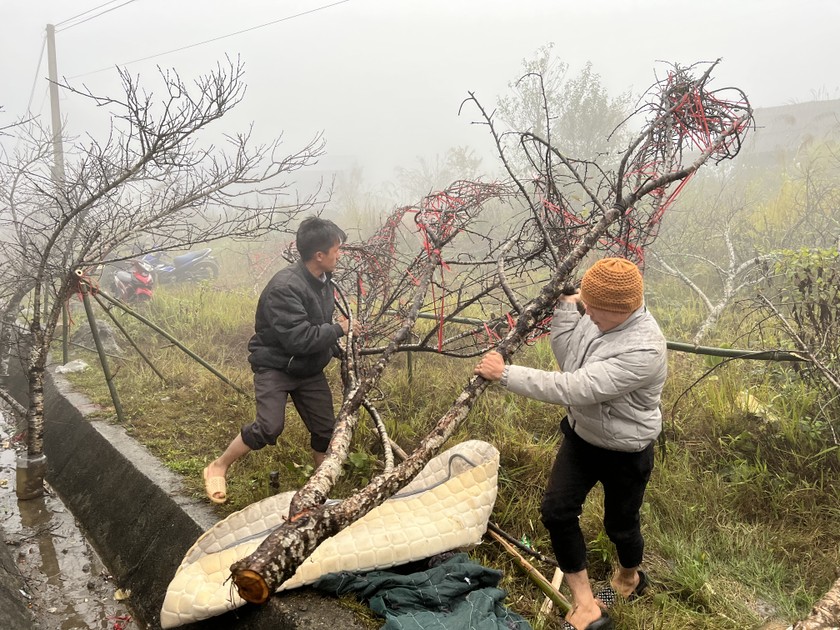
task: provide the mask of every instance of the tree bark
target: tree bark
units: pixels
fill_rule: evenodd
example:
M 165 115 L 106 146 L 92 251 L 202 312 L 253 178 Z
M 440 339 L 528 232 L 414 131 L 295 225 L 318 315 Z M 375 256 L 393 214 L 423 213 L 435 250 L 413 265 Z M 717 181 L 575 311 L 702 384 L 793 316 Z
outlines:
M 29 362 L 27 370 L 29 404 L 26 412 L 27 442 L 27 451 L 30 456 L 43 455 L 44 409 L 44 375 L 46 367 L 46 352 L 41 343 L 36 341 L 30 352 Z

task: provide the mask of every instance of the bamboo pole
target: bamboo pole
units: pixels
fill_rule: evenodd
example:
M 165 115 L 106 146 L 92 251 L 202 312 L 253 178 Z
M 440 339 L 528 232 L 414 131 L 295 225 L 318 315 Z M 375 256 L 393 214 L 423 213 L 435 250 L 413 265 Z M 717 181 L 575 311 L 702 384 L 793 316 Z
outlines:
M 120 398 L 116 388 L 113 382 L 113 378 L 95 320 L 89 297 L 89 288 L 86 283 L 80 282 L 80 288 L 83 303 L 90 327 L 95 347 L 99 356 L 100 362 L 111 397 L 114 404 L 118 422 L 122 423 L 124 419 Z
M 757 351 L 753 350 L 700 346 L 690 343 L 671 341 L 667 341 L 667 349 L 675 351 L 727 358 L 735 358 L 755 360 L 780 361 L 794 361 L 799 362 L 810 360 L 798 353 L 779 350 Z M 485 324 L 483 320 L 475 318 L 459 317 L 447 317 L 445 321 L 478 326 Z M 419 313 L 417 319 L 439 319 L 434 315 L 427 313 Z
M 190 350 L 174 337 L 158 326 L 138 313 L 134 311 L 118 300 L 109 295 L 103 291 L 98 290 L 97 294 L 148 326 L 164 337 L 189 356 L 221 380 L 243 395 L 249 394 L 231 381 L 203 359 Z
M 794 361 L 798 362 L 807 361 L 809 360 L 797 353 L 778 350 L 760 351 L 700 346 L 688 343 L 668 341 L 667 344 L 668 349 L 678 351 L 696 354 L 714 356 L 728 358 L 735 358 L 755 360 L 780 361 Z
M 94 294 L 93 297 L 128 341 L 146 363 L 163 382 L 166 383 L 166 379 L 149 358 L 135 342 L 123 326 L 103 303 L 97 294 Z
M 556 567 L 558 566 L 557 562 L 554 558 L 547 556 L 520 542 L 510 534 L 491 521 L 488 524 L 488 528 L 504 538 L 521 552 L 526 552 L 541 561 Z
M 553 601 L 550 597 L 546 596 L 538 614 L 538 618 L 544 618 L 548 616 L 553 608 Z M 556 567 L 551 581 L 551 586 L 558 590 L 562 582 L 564 574 L 559 568 Z
M 501 536 L 492 530 L 488 529 L 488 533 L 491 537 L 502 545 L 508 553 L 512 556 L 514 561 L 549 599 L 553 602 L 564 615 L 572 608 L 571 604 L 547 578 L 532 565 L 506 540 Z

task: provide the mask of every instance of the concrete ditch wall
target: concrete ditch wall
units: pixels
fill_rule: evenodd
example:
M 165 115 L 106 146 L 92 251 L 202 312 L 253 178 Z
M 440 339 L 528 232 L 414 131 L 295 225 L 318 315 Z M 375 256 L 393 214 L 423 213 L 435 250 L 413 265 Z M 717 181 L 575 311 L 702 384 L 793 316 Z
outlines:
M 219 519 L 208 504 L 191 499 L 183 490 L 179 478 L 164 466 L 120 427 L 86 417 L 97 408 L 85 397 L 72 391 L 63 376 L 51 374 L 45 386 L 45 452 L 48 462 L 47 480 L 73 514 L 121 588 L 131 590 L 132 610 L 148 628 L 159 629 L 159 611 L 168 585 L 185 553 L 205 530 Z M 183 627 L 192 630 L 240 628 L 250 630 L 305 630 L 336 629 L 360 630 L 364 627 L 349 610 L 340 606 L 335 599 L 321 595 L 309 588 L 273 596 L 265 606 L 247 605 L 230 613 Z M 24 403 L 27 389 L 21 365 L 14 365 L 10 389 Z
M 7 545 L 0 543 L 0 620 L 5 628 L 20 630 L 33 630 L 35 626 L 26 601 L 22 595 L 26 588 L 25 582 Z

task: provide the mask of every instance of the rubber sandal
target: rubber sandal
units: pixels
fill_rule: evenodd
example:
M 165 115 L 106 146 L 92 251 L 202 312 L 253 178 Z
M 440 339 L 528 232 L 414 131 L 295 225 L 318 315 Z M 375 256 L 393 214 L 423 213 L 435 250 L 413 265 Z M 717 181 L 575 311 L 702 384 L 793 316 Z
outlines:
M 607 612 L 603 610 L 601 617 L 587 625 L 583 630 L 614 630 L 614 625 L 612 620 Z M 562 627 L 563 630 L 578 630 L 575 626 L 564 620 Z
M 595 594 L 595 598 L 601 601 L 607 608 L 611 608 L 618 601 L 620 597 L 610 584 L 602 588 Z M 639 582 L 634 590 L 627 599 L 627 601 L 633 601 L 643 595 L 649 585 L 649 579 L 644 571 L 638 569 L 639 578 Z
M 639 579 L 639 583 L 631 594 L 628 598 L 628 601 L 633 601 L 643 595 L 647 589 L 649 585 L 649 581 L 648 577 L 644 571 L 638 569 Z
M 208 477 L 208 468 L 204 468 L 203 475 L 205 483 L 205 489 L 207 496 L 213 503 L 220 504 L 225 503 L 227 499 L 226 492 L 226 481 L 224 476 L 218 476 Z

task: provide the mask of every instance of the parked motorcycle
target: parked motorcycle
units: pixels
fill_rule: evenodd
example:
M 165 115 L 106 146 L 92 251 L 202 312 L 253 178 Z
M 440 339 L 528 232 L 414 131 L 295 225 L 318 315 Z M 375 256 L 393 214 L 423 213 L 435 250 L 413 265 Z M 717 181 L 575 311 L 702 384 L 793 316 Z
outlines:
M 113 281 L 113 287 L 114 297 L 126 303 L 135 303 L 149 301 L 152 297 L 154 282 L 151 265 L 142 260 L 130 260 L 128 269 L 119 269 L 114 272 Z
M 219 274 L 219 267 L 217 261 L 211 256 L 212 248 L 206 248 L 201 250 L 180 255 L 168 260 L 159 252 L 146 254 L 142 260 L 151 266 L 157 282 L 162 284 L 186 281 L 198 282 L 204 280 L 215 280 Z

